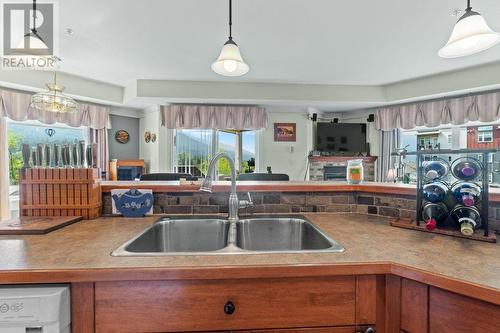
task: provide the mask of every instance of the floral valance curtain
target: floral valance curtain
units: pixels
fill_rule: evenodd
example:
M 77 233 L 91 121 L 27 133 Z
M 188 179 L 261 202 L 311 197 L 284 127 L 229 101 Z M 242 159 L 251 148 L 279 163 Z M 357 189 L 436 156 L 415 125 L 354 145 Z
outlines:
M 110 124 L 109 107 L 92 104 L 79 103 L 77 111 L 72 113 L 65 113 L 43 112 L 30 107 L 31 98 L 31 94 L 27 93 L 4 90 L 0 90 L 0 117 L 7 117 L 15 121 L 36 120 L 46 124 L 52 124 L 57 122 L 66 124 L 73 127 L 86 126 L 95 129 L 111 128 Z
M 435 127 L 440 125 L 449 124 L 459 125 L 464 124 L 469 121 L 475 121 L 490 122 L 500 119 L 500 92 L 496 92 L 478 95 L 473 95 L 457 98 L 446 99 L 398 106 L 391 106 L 377 110 L 376 115 L 376 123 L 377 129 L 384 131 L 390 131 L 397 128 L 410 129 L 419 126 Z
M 227 105 L 209 105 L 187 104 L 175 104 L 173 105 L 161 106 L 162 126 L 172 129 L 222 129 L 245 130 L 255 130 L 267 127 L 267 114 L 265 108 L 257 106 Z

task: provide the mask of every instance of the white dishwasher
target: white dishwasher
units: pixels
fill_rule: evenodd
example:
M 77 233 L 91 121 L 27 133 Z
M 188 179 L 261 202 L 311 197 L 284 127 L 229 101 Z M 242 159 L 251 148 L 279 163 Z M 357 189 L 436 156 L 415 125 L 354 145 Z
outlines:
M 0 333 L 71 333 L 71 321 L 70 290 L 69 285 L 11 285 L 7 286 L 0 286 Z

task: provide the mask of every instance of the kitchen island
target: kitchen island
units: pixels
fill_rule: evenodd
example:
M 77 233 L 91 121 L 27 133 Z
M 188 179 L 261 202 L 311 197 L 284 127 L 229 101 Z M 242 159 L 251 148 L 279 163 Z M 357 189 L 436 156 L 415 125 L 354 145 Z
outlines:
M 346 248 L 344 253 L 272 254 L 193 256 L 111 257 L 111 252 L 155 221 L 158 217 L 130 219 L 112 217 L 80 222 L 42 236 L 0 236 L 0 283 L 72 283 L 74 313 L 73 323 L 85 329 L 75 328 L 74 332 L 98 332 L 131 331 L 177 331 L 303 327 L 330 326 L 348 327 L 345 332 L 352 332 L 349 328 L 376 324 L 380 332 L 395 332 L 394 327 L 413 333 L 418 331 L 407 329 L 419 324 L 405 321 L 405 312 L 421 301 L 421 308 L 415 310 L 425 314 L 427 322 L 432 320 L 426 305 L 449 295 L 458 303 L 469 299 L 474 305 L 496 314 L 500 303 L 500 246 L 390 227 L 386 218 L 361 214 L 339 213 L 316 213 L 303 215 Z M 190 309 L 193 298 L 182 299 L 191 291 L 201 299 L 222 298 L 236 300 L 238 309 L 249 311 L 243 319 L 223 313 L 211 319 L 201 318 L 197 325 L 176 321 L 169 324 L 163 320 L 146 317 L 142 322 L 141 311 L 133 312 L 134 304 L 153 308 L 153 313 L 168 317 L 168 303 L 180 304 L 181 309 Z M 278 325 L 272 314 L 261 321 L 252 321 L 252 316 L 260 314 L 257 309 L 265 305 L 276 307 L 280 297 L 285 297 L 292 290 L 302 296 L 286 302 L 296 306 L 307 304 L 313 312 L 324 306 L 330 311 L 337 310 L 342 314 L 334 318 L 303 314 L 303 320 L 282 320 L 283 326 Z M 251 300 L 258 308 L 243 304 L 248 293 L 256 293 L 255 285 L 263 282 L 267 282 L 259 288 L 268 292 Z M 120 307 L 124 315 L 132 316 L 134 325 L 121 323 L 113 314 L 113 306 Z M 336 309 L 338 296 L 349 306 Z M 329 284 L 345 292 L 328 293 Z M 217 295 L 210 295 L 207 288 L 217 290 Z M 210 311 L 200 302 L 197 306 L 204 311 Z M 154 305 L 165 301 L 167 309 Z M 276 284 L 274 291 L 263 286 Z M 327 293 L 321 298 L 321 288 Z M 202 314 L 188 312 L 195 317 Z M 178 317 L 180 309 L 173 312 Z M 312 287 L 319 284 L 320 290 Z

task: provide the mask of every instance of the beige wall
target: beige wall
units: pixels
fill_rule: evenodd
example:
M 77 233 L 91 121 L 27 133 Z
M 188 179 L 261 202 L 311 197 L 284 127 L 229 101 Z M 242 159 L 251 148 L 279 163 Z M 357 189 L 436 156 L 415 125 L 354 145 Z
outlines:
M 162 146 L 159 133 L 160 129 L 160 116 L 157 105 L 155 106 L 144 110 L 144 116 L 140 119 L 139 126 L 139 141 L 140 139 L 139 152 L 140 158 L 145 160 L 147 167 L 147 173 L 160 172 L 160 146 Z M 148 131 L 157 135 L 157 138 L 156 142 L 152 142 L 146 143 L 144 139 L 144 133 Z
M 307 119 L 307 113 L 294 111 L 287 112 L 280 111 L 274 113 L 272 109 L 268 109 L 268 127 L 259 134 L 258 139 L 258 144 L 260 155 L 258 162 L 258 172 L 266 172 L 267 166 L 271 166 L 273 173 L 284 173 L 289 175 L 291 180 L 303 180 L 306 175 L 308 167 L 308 154 L 312 147 L 312 121 Z M 274 142 L 274 123 L 288 123 L 296 123 L 297 129 L 297 138 L 296 142 Z

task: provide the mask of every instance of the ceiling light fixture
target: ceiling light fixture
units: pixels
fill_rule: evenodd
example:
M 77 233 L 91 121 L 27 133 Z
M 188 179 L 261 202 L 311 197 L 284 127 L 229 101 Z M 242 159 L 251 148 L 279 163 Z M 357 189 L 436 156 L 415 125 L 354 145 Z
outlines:
M 31 99 L 31 107 L 41 111 L 44 111 L 60 113 L 70 113 L 76 111 L 78 105 L 76 101 L 72 98 L 64 94 L 63 91 L 65 87 L 58 84 L 57 81 L 57 73 L 55 70 L 54 73 L 53 82 L 46 84 L 48 91 L 43 92 L 39 93 L 33 95 Z
M 36 0 L 33 0 L 32 17 L 32 26 L 30 32 L 26 33 L 17 48 L 20 49 L 28 49 L 28 53 L 34 55 L 48 55 L 49 48 L 43 39 L 39 34 L 37 30 L 36 19 L 37 21 L 37 11 Z
M 232 0 L 229 0 L 229 37 L 227 41 L 224 45 L 217 60 L 211 66 L 212 70 L 218 74 L 225 76 L 241 76 L 245 74 L 249 71 L 249 66 L 244 61 L 241 56 L 238 45 L 233 41 L 232 34 Z
M 474 54 L 490 48 L 500 42 L 500 35 L 492 30 L 487 24 L 483 17 L 477 12 L 473 11 L 469 0 L 467 0 L 467 7 L 464 14 L 459 19 L 455 25 L 447 44 L 439 50 L 438 55 L 444 58 L 455 58 Z

